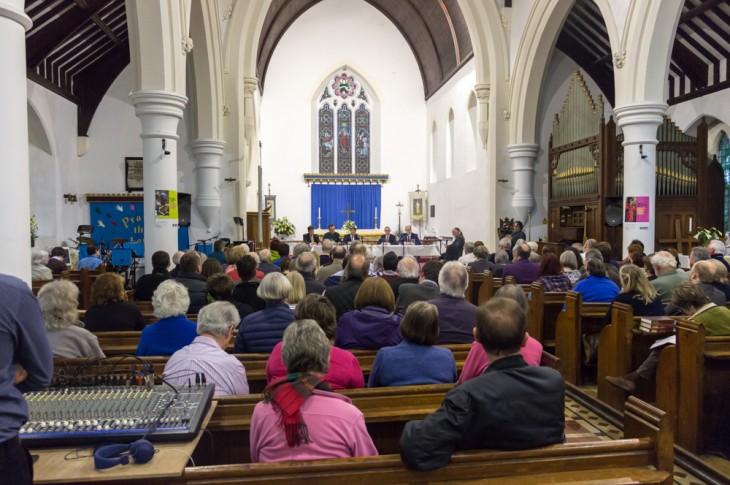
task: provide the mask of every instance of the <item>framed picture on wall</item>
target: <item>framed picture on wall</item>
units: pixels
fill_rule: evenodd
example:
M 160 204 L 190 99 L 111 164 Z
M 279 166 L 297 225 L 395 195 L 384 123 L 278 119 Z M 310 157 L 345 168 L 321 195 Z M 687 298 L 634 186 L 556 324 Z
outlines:
M 125 189 L 127 192 L 138 191 L 143 191 L 143 158 L 139 157 L 125 157 Z
M 415 191 L 413 192 L 409 192 L 409 198 L 410 202 L 409 206 L 410 210 L 410 221 L 424 221 L 427 217 L 427 202 L 426 191 Z
M 265 201 L 263 210 L 269 213 L 269 217 L 271 221 L 276 219 L 276 195 L 265 195 Z

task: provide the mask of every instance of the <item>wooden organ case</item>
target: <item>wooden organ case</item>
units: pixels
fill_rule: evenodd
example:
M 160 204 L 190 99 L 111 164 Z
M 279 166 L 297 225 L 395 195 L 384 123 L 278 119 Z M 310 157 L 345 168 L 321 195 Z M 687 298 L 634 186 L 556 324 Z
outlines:
M 554 117 L 549 152 L 549 174 L 548 237 L 550 241 L 582 242 L 590 238 L 611 243 L 617 256 L 621 253 L 623 247 L 621 222 L 623 213 L 623 134 L 616 134 L 616 125 L 612 117 L 604 121 L 604 105 L 601 95 L 596 103 L 579 71 L 573 75 L 562 109 Z M 707 125 L 703 118 L 697 128 L 697 136 L 693 137 L 682 132 L 667 116 L 657 130 L 656 202 L 654 223 L 655 227 L 656 248 L 671 246 L 688 253 L 690 242 L 690 218 L 693 234 L 697 227 L 722 227 L 724 188 L 722 169 L 717 160 L 707 161 Z M 638 196 L 647 194 L 625 194 L 629 196 Z

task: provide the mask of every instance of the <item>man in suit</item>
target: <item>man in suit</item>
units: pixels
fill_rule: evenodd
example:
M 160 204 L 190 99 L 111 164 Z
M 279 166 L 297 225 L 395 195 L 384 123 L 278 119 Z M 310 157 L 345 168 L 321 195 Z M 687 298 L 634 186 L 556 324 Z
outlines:
M 410 225 L 406 225 L 405 228 L 405 233 L 401 237 L 399 241 L 400 244 L 406 244 L 421 245 L 421 242 L 417 234 L 412 232 L 412 229 Z
M 330 240 L 337 244 L 341 242 L 341 237 L 339 233 L 335 231 L 335 227 L 333 223 L 328 226 L 328 232 L 323 235 L 323 239 L 326 240 Z
M 527 242 L 517 246 L 513 250 L 513 263 L 505 266 L 502 275 L 502 285 L 504 285 L 507 276 L 514 276 L 516 284 L 529 284 L 538 279 L 539 268 L 539 264 L 530 262 L 529 260 L 531 249 Z
M 258 254 L 260 262 L 257 268 L 265 274 L 273 272 L 281 272 L 281 268 L 271 263 L 271 251 L 268 249 L 262 249 Z
M 318 235 L 314 234 L 314 229 L 311 225 L 307 227 L 308 233 L 304 234 L 303 236 L 303 240 L 305 243 L 312 244 L 320 244 L 320 239 Z
M 426 301 L 437 298 L 440 294 L 440 290 L 438 284 L 438 279 L 439 273 L 443 265 L 443 261 L 437 260 L 431 260 L 424 265 L 419 280 L 418 284 L 407 283 L 400 286 L 398 297 L 396 304 L 396 311 L 401 314 L 405 314 L 408 307 L 411 303 L 418 301 Z
M 385 226 L 384 231 L 385 234 L 380 237 L 377 242 L 377 244 L 387 244 L 394 245 L 398 243 L 397 238 L 393 235 L 391 234 L 391 230 L 389 226 Z
M 354 227 L 349 229 L 349 233 L 343 239 L 343 243 L 348 244 L 349 244 L 355 241 L 359 241 L 360 239 L 359 235 L 357 233 L 357 229 L 358 228 Z

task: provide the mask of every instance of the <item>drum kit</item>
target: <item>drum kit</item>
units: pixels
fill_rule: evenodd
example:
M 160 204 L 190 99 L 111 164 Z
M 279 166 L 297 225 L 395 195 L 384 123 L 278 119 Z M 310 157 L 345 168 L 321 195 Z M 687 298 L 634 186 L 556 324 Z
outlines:
M 79 251 L 79 260 L 88 256 L 87 247 L 93 245 L 97 247 L 100 257 L 110 270 L 115 272 L 123 276 L 125 280 L 125 288 L 130 289 L 134 288 L 136 280 L 136 272 L 139 260 L 144 254 L 144 248 L 143 243 L 129 243 L 127 239 L 123 238 L 110 239 L 109 243 L 111 247 L 109 248 L 106 243 L 102 241 L 97 243 L 91 236 L 95 227 L 88 225 L 79 225 L 77 231 L 78 234 L 77 239 L 72 241 L 78 244 L 77 248 Z

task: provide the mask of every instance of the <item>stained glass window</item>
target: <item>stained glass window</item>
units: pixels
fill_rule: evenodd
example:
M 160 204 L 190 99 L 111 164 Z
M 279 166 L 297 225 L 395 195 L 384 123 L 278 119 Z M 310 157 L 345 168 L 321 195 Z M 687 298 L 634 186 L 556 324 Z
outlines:
M 369 173 L 371 156 L 371 100 L 365 87 L 350 72 L 341 71 L 329 79 L 322 89 L 317 106 L 318 112 L 318 131 L 319 173 L 353 173 L 353 167 L 355 173 Z
M 717 156 L 722 167 L 725 181 L 724 212 L 724 226 L 726 231 L 730 227 L 729 212 L 729 200 L 730 194 L 728 193 L 730 188 L 730 140 L 725 132 L 722 132 Z

